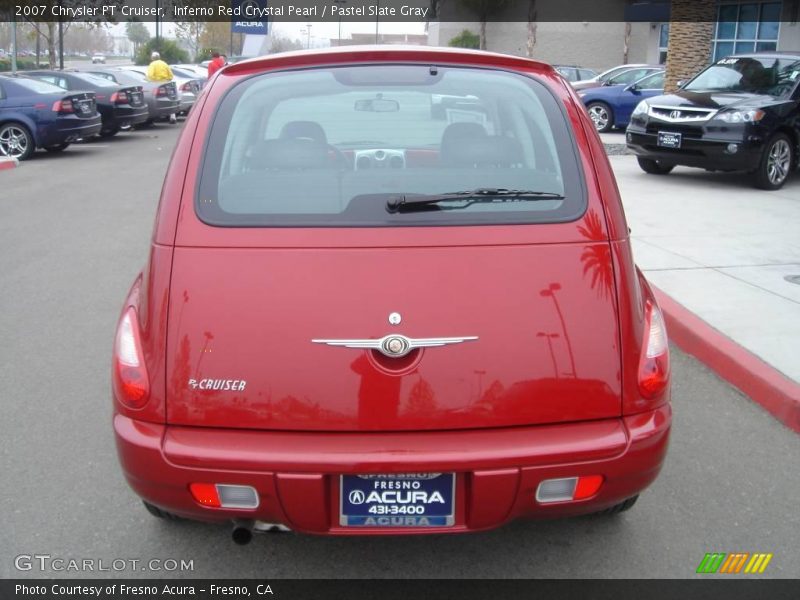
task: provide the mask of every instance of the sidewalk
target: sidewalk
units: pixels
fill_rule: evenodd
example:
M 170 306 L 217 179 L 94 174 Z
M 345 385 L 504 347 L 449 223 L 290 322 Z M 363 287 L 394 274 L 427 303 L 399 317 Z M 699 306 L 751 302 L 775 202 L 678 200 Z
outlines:
M 610 159 L 616 175 L 632 236 L 635 260 L 651 283 L 710 326 L 784 375 L 800 390 L 800 172 L 779 192 L 765 192 L 752 188 L 745 174 L 710 173 L 702 170 L 678 167 L 668 176 L 645 175 L 632 155 L 612 155 Z M 624 134 L 604 134 L 605 144 L 624 144 Z M 796 276 L 797 284 L 787 281 Z

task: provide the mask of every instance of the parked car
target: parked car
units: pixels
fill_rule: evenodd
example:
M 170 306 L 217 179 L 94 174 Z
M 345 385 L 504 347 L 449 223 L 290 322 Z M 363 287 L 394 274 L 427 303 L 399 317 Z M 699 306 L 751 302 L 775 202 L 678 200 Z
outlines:
M 759 53 L 735 55 L 721 59 L 701 72 L 674 94 L 661 95 L 642 102 L 637 106 L 627 131 L 627 146 L 636 154 L 641 168 L 648 173 L 666 175 L 677 165 L 724 171 L 744 170 L 752 173 L 754 184 L 761 189 L 774 190 L 781 188 L 798 165 L 800 153 L 800 53 Z
M 50 152 L 61 152 L 73 142 L 98 134 L 102 127 L 101 118 L 96 109 L 94 92 L 67 92 L 56 86 L 38 80 L 0 75 L 0 155 L 24 160 L 30 158 L 36 148 L 42 148 Z
M 74 71 L 55 71 L 41 70 L 20 73 L 25 76 L 45 81 L 69 91 L 91 91 L 95 93 L 97 108 L 102 118 L 102 128 L 100 135 L 104 137 L 110 137 L 117 134 L 121 130 L 126 130 L 133 126 L 145 122 L 148 118 L 148 111 L 144 98 L 142 87 L 132 85 L 122 86 L 103 78 L 87 73 Z
M 92 74 L 99 76 L 124 86 L 133 85 L 142 87 L 148 110 L 148 118 L 142 125 L 150 125 L 155 121 L 169 119 L 170 115 L 178 112 L 179 106 L 177 88 L 174 82 L 151 82 L 139 73 L 113 68 L 104 68 L 91 71 Z
M 201 88 L 201 82 L 196 78 L 187 78 L 173 72 L 174 81 L 178 90 L 179 98 L 179 103 L 178 114 L 188 114 L 195 102 Z M 136 72 L 146 77 L 147 71 L 147 67 L 141 66 L 124 66 L 120 69 Z
M 92 64 L 105 64 L 106 62 L 106 57 L 103 55 L 97 54 L 92 56 Z
M 602 73 L 595 78 L 572 83 L 573 88 L 577 90 L 583 90 L 598 87 L 605 85 L 629 84 L 653 72 L 664 69 L 664 65 L 632 64 L 617 66 Z
M 589 89 L 578 92 L 598 132 L 607 132 L 614 128 L 622 128 L 626 127 L 636 106 L 644 99 L 663 94 L 665 71 L 658 71 L 626 86 L 622 84 Z
M 554 68 L 571 83 L 573 83 L 581 81 L 592 80 L 598 76 L 596 71 L 573 65 L 553 65 Z
M 520 517 L 548 517 L 627 510 L 657 475 L 666 453 L 671 420 L 668 347 L 663 320 L 650 286 L 635 266 L 621 203 L 602 145 L 584 132 L 592 123 L 551 66 L 517 57 L 434 47 L 419 49 L 385 46 L 271 55 L 227 67 L 226 77 L 213 77 L 203 108 L 190 113 L 167 171 L 147 266 L 132 286 L 121 313 L 113 351 L 113 426 L 123 473 L 153 515 L 235 523 L 232 537 L 241 544 L 274 523 L 304 532 L 335 535 L 467 532 L 488 529 Z M 427 111 L 432 94 L 476 97 L 488 109 L 486 122 L 442 122 Z
M 208 78 L 208 69 L 199 65 L 191 64 L 177 64 L 169 66 L 173 71 L 173 73 L 181 77 L 198 79 L 201 83 L 201 87 L 204 85 Z

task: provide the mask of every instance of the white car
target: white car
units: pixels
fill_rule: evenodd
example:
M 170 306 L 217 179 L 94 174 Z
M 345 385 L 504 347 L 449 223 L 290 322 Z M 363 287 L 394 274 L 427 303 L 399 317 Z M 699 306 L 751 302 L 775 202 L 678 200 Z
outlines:
M 106 62 L 106 57 L 103 55 L 97 54 L 92 56 L 92 64 L 105 64 Z

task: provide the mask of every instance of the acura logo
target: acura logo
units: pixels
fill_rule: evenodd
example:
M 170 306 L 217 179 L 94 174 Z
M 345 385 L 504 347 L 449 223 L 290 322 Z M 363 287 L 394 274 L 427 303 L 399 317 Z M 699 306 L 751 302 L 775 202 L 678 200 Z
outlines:
M 349 493 L 349 500 L 351 504 L 355 505 L 359 505 L 364 503 L 366 497 L 364 492 L 360 490 L 354 490 Z

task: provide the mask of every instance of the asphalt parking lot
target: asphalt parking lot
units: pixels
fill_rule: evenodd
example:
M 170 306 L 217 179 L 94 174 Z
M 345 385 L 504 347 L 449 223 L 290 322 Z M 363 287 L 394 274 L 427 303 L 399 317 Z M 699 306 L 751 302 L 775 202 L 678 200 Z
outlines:
M 775 554 L 763 577 L 800 577 L 799 513 L 800 479 L 796 475 L 800 438 L 690 357 L 673 348 L 673 398 L 675 418 L 670 453 L 663 473 L 631 511 L 617 517 L 590 517 L 550 522 L 516 522 L 494 532 L 457 536 L 390 538 L 321 538 L 289 534 L 260 535 L 245 548 L 233 545 L 228 528 L 195 523 L 166 523 L 150 517 L 127 486 L 118 468 L 110 423 L 110 353 L 115 324 L 123 297 L 144 261 L 161 183 L 180 126 L 161 125 L 100 142 L 74 145 L 60 155 L 38 154 L 18 168 L 0 173 L 0 340 L 1 456 L 0 577 L 82 576 L 289 577 L 557 577 L 616 577 L 691 578 L 706 552 L 767 552 Z M 192 559 L 194 571 L 95 573 L 15 570 L 15 556 L 41 554 L 68 559 Z

